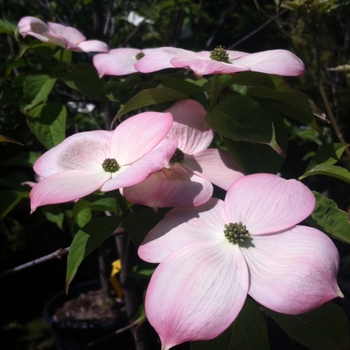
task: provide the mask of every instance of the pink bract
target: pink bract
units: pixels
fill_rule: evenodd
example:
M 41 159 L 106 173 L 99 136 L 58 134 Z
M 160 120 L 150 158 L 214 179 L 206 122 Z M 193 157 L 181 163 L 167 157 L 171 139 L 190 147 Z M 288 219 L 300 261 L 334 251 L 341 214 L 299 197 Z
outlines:
M 108 46 L 103 42 L 96 40 L 87 40 L 83 34 L 75 28 L 55 23 L 48 22 L 47 24 L 36 17 L 26 16 L 19 21 L 18 26 L 20 34 L 24 37 L 30 35 L 43 42 L 53 44 L 73 51 L 82 52 L 108 52 L 109 50 Z
M 183 152 L 183 160 L 170 161 L 162 173 L 152 175 L 145 181 L 134 186 L 123 189 L 123 194 L 128 201 L 149 206 L 154 208 L 175 206 L 188 207 L 197 206 L 204 203 L 211 198 L 213 191 L 212 183 L 226 190 L 234 181 L 243 176 L 242 172 L 227 152 L 216 149 L 208 149 L 214 137 L 214 132 L 205 121 L 206 112 L 203 106 L 195 100 L 182 100 L 177 102 L 165 111 L 172 114 L 174 120 L 173 125 L 165 138 L 177 140 L 179 150 Z
M 138 72 L 134 66 L 139 60 L 138 55 L 146 55 L 150 52 L 152 52 L 152 49 L 145 49 L 141 50 L 133 48 L 119 48 L 117 49 L 111 49 L 108 53 L 104 54 L 98 54 L 93 57 L 93 64 L 98 72 L 100 77 L 105 76 L 103 75 L 121 76 Z
M 43 178 L 31 191 L 30 195 L 32 212 L 39 206 L 76 200 L 97 190 L 110 191 L 120 188 L 133 185 L 144 180 L 151 174 L 160 170 L 169 160 L 174 153 L 177 145 L 176 140 L 164 139 L 172 124 L 172 117 L 170 113 L 145 112 L 130 118 L 121 123 L 114 131 L 104 131 L 100 130 L 78 133 L 67 138 L 60 144 L 43 154 L 34 164 L 34 172 Z M 116 171 L 105 170 L 102 165 L 106 159 L 111 159 L 117 162 L 120 168 Z
M 160 263 L 153 274 L 146 294 L 145 305 L 147 318 L 160 336 L 163 350 L 167 350 L 176 345 L 187 341 L 206 340 L 215 338 L 231 325 L 242 308 L 248 294 L 263 306 L 280 313 L 295 315 L 307 312 L 338 296 L 342 297 L 336 278 L 339 265 L 339 257 L 337 249 L 331 240 L 319 230 L 298 224 L 313 212 L 315 204 L 315 198 L 311 191 L 299 181 L 283 179 L 275 175 L 267 174 L 254 174 L 238 179 L 228 190 L 225 201 L 213 198 L 201 206 L 194 208 L 174 208 L 149 233 L 139 248 L 138 253 L 143 260 L 154 263 Z M 241 223 L 246 226 L 243 230 L 250 235 L 238 243 L 233 241 L 232 226 Z M 226 238 L 224 231 L 230 236 L 231 241 Z
M 228 62 L 217 61 L 210 58 L 211 51 L 194 52 L 187 50 L 171 48 L 158 48 L 151 53 L 140 60 L 135 66 L 138 71 L 146 73 L 158 70 L 157 67 L 174 68 L 188 68 L 192 70 L 197 77 L 210 74 L 232 74 L 245 71 L 250 71 L 287 76 L 299 76 L 305 74 L 305 68 L 303 63 L 299 58 L 289 51 L 285 50 L 270 50 L 251 54 L 244 52 L 227 50 L 228 58 Z

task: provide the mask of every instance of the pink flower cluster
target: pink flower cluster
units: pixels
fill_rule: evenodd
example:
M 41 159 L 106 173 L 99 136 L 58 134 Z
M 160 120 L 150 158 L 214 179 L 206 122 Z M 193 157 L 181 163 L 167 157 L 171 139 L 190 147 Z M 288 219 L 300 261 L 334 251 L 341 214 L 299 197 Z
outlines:
M 264 306 L 277 312 L 294 315 L 309 311 L 342 294 L 336 280 L 339 263 L 338 252 L 331 240 L 319 230 L 299 224 L 314 211 L 315 198 L 311 191 L 299 181 L 283 179 L 277 175 L 267 174 L 244 175 L 228 152 L 210 147 L 215 133 L 205 122 L 206 110 L 198 101 L 188 99 L 179 101 L 163 112 L 145 112 L 126 119 L 113 131 L 93 131 L 74 134 L 41 156 L 34 165 L 34 170 L 41 180 L 32 188 L 30 195 L 32 211 L 43 205 L 77 200 L 95 191 L 111 191 L 120 189 L 127 201 L 153 207 L 174 207 L 148 234 L 138 250 L 139 256 L 146 261 L 159 264 L 152 277 L 146 294 L 145 305 L 147 318 L 160 336 L 163 350 L 187 341 L 214 339 L 233 322 L 241 310 L 248 295 Z M 283 50 L 273 50 L 253 54 L 219 49 L 209 52 L 197 52 L 167 47 L 153 49 L 139 50 L 130 48 L 118 49 L 94 56 L 93 63 L 100 75 L 123 75 L 137 72 L 146 73 L 168 68 L 189 68 L 198 76 L 210 74 L 231 74 L 243 71 L 251 71 L 288 76 L 296 76 L 304 74 L 304 65 L 293 53 Z M 78 51 L 105 51 L 105 46 L 89 43 L 76 29 L 42 21 L 26 16 L 19 23 L 21 35 L 34 35 L 40 40 Z M 213 184 L 227 191 L 225 200 L 213 198 Z
M 301 60 L 292 53 L 285 50 L 271 50 L 252 54 L 236 51 L 227 51 L 220 48 L 216 49 L 212 52 L 208 51 L 195 52 L 188 50 L 170 47 L 159 47 L 161 48 L 139 50 L 132 48 L 111 49 L 108 53 L 95 55 L 93 59 L 93 63 L 100 76 L 107 75 L 121 76 L 136 72 L 145 73 L 149 73 L 168 68 L 190 68 L 197 77 L 210 74 L 231 74 L 244 71 L 252 71 L 285 76 L 299 76 L 305 73 L 304 65 Z M 225 51 L 227 56 L 222 57 L 220 50 Z M 217 56 L 215 50 L 219 51 Z

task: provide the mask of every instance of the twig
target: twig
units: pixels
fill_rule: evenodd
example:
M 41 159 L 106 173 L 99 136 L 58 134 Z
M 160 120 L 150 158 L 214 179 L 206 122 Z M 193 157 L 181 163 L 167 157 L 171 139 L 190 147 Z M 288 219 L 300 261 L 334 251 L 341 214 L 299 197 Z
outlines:
M 347 144 L 344 139 L 343 136 L 334 116 L 328 100 L 322 84 L 320 81 L 319 86 L 319 91 L 326 109 L 328 115 L 333 128 L 338 139 L 341 143 L 346 144 Z M 350 159 L 350 150 L 347 148 L 345 148 L 345 152 Z
M 0 278 L 4 277 L 5 276 L 19 271 L 32 266 L 36 265 L 54 258 L 58 258 L 59 259 L 65 254 L 69 252 L 70 247 L 66 247 L 68 248 L 61 248 L 54 252 L 40 258 L 31 261 L 6 271 L 0 274 Z
M 47 255 L 18 266 L 4 272 L 0 274 L 0 278 L 4 277 L 8 275 L 22 270 L 38 264 L 42 263 L 51 259 L 56 258 L 60 259 L 63 255 L 69 252 L 70 248 L 71 247 L 67 247 L 65 248 L 61 248 L 54 252 Z M 126 234 L 126 231 L 120 226 L 113 232 L 112 236 L 122 235 Z

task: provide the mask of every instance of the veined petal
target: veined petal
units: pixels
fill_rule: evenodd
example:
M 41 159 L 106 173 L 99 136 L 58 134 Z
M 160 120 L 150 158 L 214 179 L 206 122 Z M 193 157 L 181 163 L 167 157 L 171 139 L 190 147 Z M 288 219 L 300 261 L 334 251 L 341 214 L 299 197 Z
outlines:
M 153 208 L 172 207 L 192 207 L 201 205 L 211 198 L 213 191 L 213 187 L 211 183 L 197 176 L 192 173 L 185 177 L 184 175 L 180 176 L 173 172 L 171 172 L 172 176 L 171 178 L 166 177 L 162 171 L 151 175 L 144 181 L 136 185 L 129 187 L 123 188 L 123 195 L 129 202 L 148 206 Z
M 175 68 L 170 62 L 172 58 L 183 55 L 187 55 L 190 51 L 182 49 L 171 47 L 161 47 L 153 50 L 149 53 L 148 53 L 138 61 L 135 65 L 136 70 L 142 73 L 148 73 L 162 70 L 168 68 Z
M 80 50 L 84 52 L 108 52 L 109 50 L 109 48 L 107 44 L 101 41 L 97 40 L 89 40 L 81 42 L 77 45 Z
M 30 192 L 31 206 L 31 213 L 39 206 L 50 204 L 54 204 L 67 202 L 75 200 L 85 196 L 99 189 L 105 181 L 109 179 L 111 174 L 104 172 L 101 167 L 101 171 L 96 173 L 92 173 L 82 170 L 75 170 L 65 171 L 48 177 L 42 180 L 35 185 Z
M 173 120 L 171 113 L 145 112 L 134 116 L 124 121 L 114 130 L 110 143 L 110 154 L 114 156 L 120 165 L 129 165 L 131 164 L 145 155 L 157 146 L 164 138 L 172 126 Z M 156 172 L 161 168 L 157 168 Z M 163 163 L 162 167 L 166 165 Z
M 224 202 L 218 199 L 212 198 L 203 205 L 193 208 L 174 208 L 148 233 L 138 250 L 138 254 L 143 260 L 156 263 L 160 262 L 173 252 L 185 246 L 190 245 L 196 242 L 203 242 L 207 241 L 213 243 L 226 241 L 223 231 L 227 220 L 224 213 Z
M 230 74 L 243 71 L 248 71 L 250 70 L 249 66 L 237 62 L 233 63 L 229 63 L 221 62 L 208 58 L 204 58 L 198 55 L 197 56 L 187 57 L 176 57 L 171 59 L 171 63 L 174 67 L 179 68 L 183 68 L 188 67 L 194 72 L 197 77 L 210 74 Z
M 47 177 L 62 171 L 73 170 L 84 170 L 95 173 L 102 170 L 102 164 L 105 159 L 109 157 L 108 148 L 108 143 L 112 135 L 110 131 L 97 130 L 95 131 L 89 131 L 75 134 L 67 138 L 61 143 L 43 154 L 34 164 L 34 171 L 39 175 L 43 177 Z
M 196 174 L 225 190 L 228 190 L 229 188 L 235 181 L 244 176 L 242 171 L 233 159 L 228 152 L 212 148 L 203 150 L 190 156 L 186 155 L 184 159 L 181 163 L 184 166 L 192 170 Z
M 106 54 L 98 54 L 93 57 L 93 64 L 97 70 L 100 77 L 106 75 L 110 75 L 121 76 L 137 72 L 133 65 L 137 62 L 136 55 L 141 52 L 139 49 L 115 49 L 111 50 Z
M 35 17 L 29 16 L 28 16 L 21 18 L 21 19 L 18 23 L 18 25 L 19 33 L 24 37 L 28 35 L 31 35 L 38 38 L 39 40 L 43 41 L 47 41 L 46 35 L 50 30 L 46 23 L 39 19 Z
M 337 283 L 336 277 L 339 264 L 339 257 L 337 249 L 329 237 L 314 228 L 303 226 L 297 226 L 290 230 L 272 235 L 254 236 L 250 247 L 241 249 L 246 260 L 250 272 L 251 284 L 249 293 L 255 300 L 268 308 L 277 312 L 294 315 L 306 312 L 316 308 L 328 301 L 338 296 L 342 296 Z
M 198 101 L 187 99 L 189 100 L 181 100 L 172 105 L 166 112 L 170 112 L 173 117 L 173 125 L 168 133 L 167 138 L 178 140 L 178 147 L 186 154 L 193 154 L 209 147 L 214 137 L 214 132 L 205 121 L 205 116 L 207 113 L 203 106 Z
M 268 174 L 255 174 L 248 175 L 236 181 L 229 189 L 226 195 L 225 202 L 225 209 L 228 219 L 233 223 L 241 221 L 247 228 L 251 235 L 256 235 L 273 233 L 286 230 L 296 225 L 310 215 L 314 209 L 316 201 L 312 192 L 303 184 L 299 181 L 295 180 L 286 180 L 276 175 Z
M 139 183 L 143 181 L 149 177 L 152 173 L 157 172 L 165 166 L 168 162 L 171 157 L 174 153 L 176 149 L 177 143 L 175 140 L 162 140 L 157 147 L 156 147 L 150 152 L 136 161 L 126 168 L 123 172 L 120 173 L 116 172 L 112 179 L 106 182 L 102 187 L 102 191 L 109 191 L 114 190 L 118 188 L 122 188 L 131 186 Z
M 77 45 L 82 42 L 86 40 L 86 37 L 78 30 L 72 27 L 66 26 L 56 23 L 48 22 L 47 24 L 50 29 L 51 32 L 56 35 L 64 39 L 69 44 Z
M 145 305 L 146 317 L 159 335 L 164 350 L 187 341 L 207 340 L 212 339 L 219 335 L 234 321 L 241 309 L 246 299 L 249 279 L 246 265 L 238 247 L 224 243 L 202 242 L 185 247 L 175 252 L 162 262 L 156 269 L 152 277 L 146 293 Z
M 299 58 L 289 51 L 285 50 L 267 50 L 269 51 L 264 51 L 247 55 L 239 59 L 234 61 L 233 64 L 238 64 L 245 65 L 250 67 L 251 71 L 259 72 L 269 74 L 273 74 L 285 76 L 299 76 L 305 74 L 305 68 L 303 62 Z

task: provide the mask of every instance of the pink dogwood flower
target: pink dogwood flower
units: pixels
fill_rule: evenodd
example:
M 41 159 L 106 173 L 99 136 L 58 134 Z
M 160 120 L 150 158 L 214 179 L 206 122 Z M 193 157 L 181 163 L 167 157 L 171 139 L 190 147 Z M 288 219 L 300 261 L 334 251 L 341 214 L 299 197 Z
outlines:
M 195 52 L 187 50 L 163 48 L 156 49 L 137 63 L 134 67 L 139 71 L 145 73 L 152 71 L 157 63 L 161 62 L 163 65 L 170 64 L 174 68 L 190 68 L 197 77 L 210 74 L 232 74 L 244 71 L 251 71 L 284 76 L 299 76 L 305 73 L 305 69 L 304 64 L 299 58 L 289 51 L 285 50 L 270 50 L 251 54 L 244 52 L 225 50 L 219 47 L 211 51 L 207 51 Z
M 86 40 L 86 37 L 81 32 L 74 28 L 56 23 L 48 22 L 47 24 L 36 17 L 26 16 L 19 21 L 18 26 L 20 34 L 24 37 L 30 35 L 43 42 L 56 45 L 73 51 L 82 52 L 108 52 L 109 48 L 106 43 L 96 40 Z
M 252 174 L 237 180 L 228 190 L 225 201 L 213 198 L 199 207 L 186 209 L 182 208 L 174 208 L 149 233 L 139 248 L 138 253 L 143 260 L 159 264 L 151 278 L 147 291 L 145 301 L 146 316 L 159 335 L 162 343 L 162 350 L 167 350 L 176 345 L 187 341 L 208 340 L 216 337 L 229 327 L 239 313 L 248 294 L 259 303 L 276 312 L 294 315 L 307 312 L 338 296 L 343 296 L 337 284 L 336 277 L 339 265 L 339 257 L 337 249 L 329 237 L 317 229 L 298 224 L 313 212 L 315 199 L 311 191 L 298 180 L 286 180 L 271 174 Z
M 123 195 L 128 201 L 156 208 L 177 206 L 186 207 L 198 206 L 211 198 L 213 191 L 212 183 L 226 190 L 235 181 L 244 175 L 228 152 L 214 148 L 208 149 L 214 137 L 214 132 L 205 121 L 206 110 L 198 101 L 188 99 L 178 101 L 165 111 L 172 114 L 174 122 L 166 137 L 170 139 L 175 139 L 178 143 L 177 150 L 163 171 L 152 175 L 143 182 L 123 189 Z
M 113 131 L 100 130 L 77 133 L 67 138 L 60 144 L 43 154 L 34 164 L 34 172 L 43 178 L 31 191 L 30 195 L 32 212 L 41 205 L 72 201 L 87 195 L 97 190 L 110 191 L 120 188 L 133 185 L 144 180 L 152 173 L 160 170 L 169 160 L 176 150 L 177 141 L 164 138 L 171 127 L 173 119 L 170 113 L 146 112 L 132 117 L 124 121 Z
M 105 75 L 120 76 L 126 75 L 138 72 L 134 66 L 138 61 L 140 59 L 153 50 L 151 49 L 145 49 L 141 50 L 133 48 L 119 48 L 117 49 L 113 49 L 106 53 L 98 54 L 93 57 L 93 64 L 98 72 L 100 77 Z

